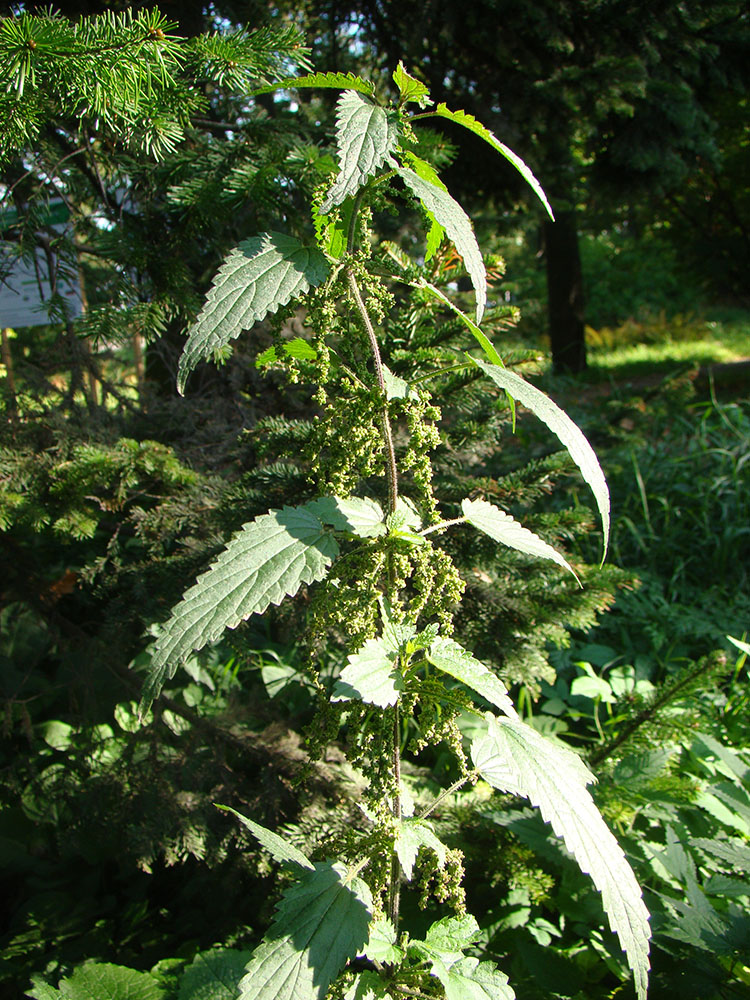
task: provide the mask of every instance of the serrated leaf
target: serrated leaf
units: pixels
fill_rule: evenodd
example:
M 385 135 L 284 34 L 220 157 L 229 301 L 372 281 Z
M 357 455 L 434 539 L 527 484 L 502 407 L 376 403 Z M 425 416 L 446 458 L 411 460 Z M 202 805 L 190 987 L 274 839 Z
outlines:
M 477 325 L 438 288 L 422 278 L 419 282 L 414 282 L 415 286 L 424 289 L 437 298 L 450 308 L 467 327 L 480 345 L 492 363 L 502 367 L 503 363 L 501 358 L 489 339 Z
M 403 681 L 400 673 L 396 666 L 397 655 L 382 638 L 367 640 L 360 651 L 348 657 L 348 665 L 342 671 L 334 686 L 331 700 L 336 702 L 355 699 L 384 708 L 396 704 L 403 687 Z
M 526 554 L 551 560 L 569 571 L 576 579 L 580 586 L 580 579 L 564 557 L 551 546 L 540 538 L 533 532 L 519 524 L 513 517 L 491 503 L 480 499 L 476 500 L 464 499 L 462 503 L 462 509 L 467 521 L 479 530 L 505 545 Z
M 26 994 L 38 1000 L 107 1000 L 163 1000 L 165 993 L 155 977 L 148 973 L 109 963 L 90 962 L 76 967 L 69 976 L 61 980 L 56 990 L 44 983 L 35 984 L 35 990 Z
M 390 157 L 398 142 L 398 121 L 392 112 L 388 112 L 354 90 L 349 90 L 342 95 L 337 104 L 337 139 L 339 163 L 339 174 L 322 205 L 320 211 L 325 214 L 354 194 Z
M 334 260 L 340 260 L 346 251 L 354 206 L 354 199 L 348 199 L 340 206 L 338 211 L 331 214 L 323 214 L 317 206 L 313 206 L 312 216 L 318 242 L 325 253 Z
M 503 683 L 484 665 L 453 639 L 442 637 L 436 640 L 427 651 L 427 658 L 438 669 L 466 685 L 511 718 L 517 718 L 517 713 Z
M 319 249 L 306 247 L 293 237 L 278 233 L 265 233 L 242 242 L 229 255 L 218 271 L 203 307 L 189 333 L 179 364 L 177 384 L 179 392 L 183 394 L 187 377 L 199 360 L 208 358 L 268 314 L 321 283 L 329 273 L 329 263 Z
M 373 94 L 375 85 L 352 73 L 315 73 L 294 77 L 288 77 L 277 82 L 253 91 L 253 95 L 268 93 L 281 89 L 318 88 L 328 88 L 357 91 L 368 94 Z
M 315 360 L 317 357 L 317 352 L 314 346 L 302 338 L 296 337 L 283 344 L 283 349 L 287 356 L 296 360 Z
M 638 998 L 645 998 L 647 987 L 649 940 L 648 914 L 638 885 L 622 850 L 604 822 L 586 787 L 593 777 L 579 757 L 571 751 L 543 737 L 531 727 L 517 720 L 497 719 L 488 715 L 486 732 L 472 741 L 471 758 L 483 778 L 500 790 L 526 797 L 539 808 L 543 817 L 562 838 L 583 871 L 590 874 L 600 892 L 611 927 L 617 934 L 633 971 Z
M 515 994 L 508 982 L 508 978 L 490 961 L 480 962 L 477 958 L 465 957 L 448 968 L 439 961 L 433 962 L 432 972 L 440 979 L 445 991 L 446 1000 L 515 1000 Z
M 391 996 L 383 979 L 375 972 L 367 970 L 358 974 L 353 984 L 345 994 L 345 1000 L 390 1000 Z
M 361 879 L 348 877 L 346 866 L 340 863 L 316 863 L 313 871 L 305 872 L 297 883 L 284 892 L 274 923 L 263 942 L 254 952 L 240 987 L 239 1000 L 324 1000 L 329 985 L 349 961 L 359 953 L 367 940 L 373 905 L 370 890 Z
M 407 643 L 414 638 L 414 627 L 407 623 L 397 621 L 393 616 L 392 606 L 385 595 L 378 598 L 383 626 L 382 638 L 386 649 L 393 654 L 400 654 Z
M 427 234 L 424 260 L 427 264 L 437 252 L 445 234 L 445 230 L 430 211 L 425 208 L 425 212 L 430 222 L 430 227 Z M 431 165 L 414 154 L 410 152 L 406 154 L 406 158 L 417 174 L 424 180 L 446 191 L 448 190 L 436 171 Z
M 382 509 L 378 503 L 368 498 L 360 498 L 352 497 L 344 499 L 335 497 L 323 497 L 310 502 L 306 506 L 324 523 L 329 525 L 335 530 L 348 532 L 364 538 L 377 537 L 386 533 L 385 516 Z
M 722 862 L 723 866 L 732 870 L 737 869 L 750 875 L 750 847 L 738 840 L 724 840 L 704 838 L 691 838 L 690 843 Z
M 439 960 L 448 968 L 462 959 L 464 950 L 478 938 L 480 931 L 476 920 L 470 913 L 460 917 L 446 917 L 432 924 L 428 931 L 424 940 L 412 940 L 408 942 L 408 951 L 435 960 Z
M 281 863 L 289 863 L 304 869 L 313 869 L 314 865 L 299 849 L 274 832 L 251 820 L 229 806 L 217 805 L 218 809 L 231 813 L 249 830 L 258 841 L 272 856 L 276 860 Z
M 251 952 L 224 948 L 217 948 L 197 954 L 190 965 L 185 968 L 180 978 L 177 1000 L 235 1000 L 239 984 L 245 973 L 245 968 L 252 954 Z
M 566 413 L 543 392 L 514 372 L 473 358 L 475 364 L 500 387 L 529 409 L 553 431 L 568 451 L 594 495 L 602 522 L 604 542 L 604 559 L 608 547 L 610 522 L 610 498 L 605 478 L 593 449 L 579 428 Z
M 218 639 L 225 629 L 234 627 L 254 613 L 262 613 L 271 604 L 279 604 L 284 597 L 295 595 L 302 585 L 323 579 L 339 549 L 332 535 L 312 512 L 304 506 L 269 512 L 248 523 L 234 536 L 211 566 L 184 595 L 159 633 L 151 649 L 150 674 L 145 684 L 140 707 L 141 716 L 147 710 L 167 679 L 173 677 L 179 663 L 192 651 Z
M 409 189 L 414 193 L 430 216 L 440 224 L 462 258 L 475 290 L 476 298 L 476 322 L 480 323 L 485 308 L 487 287 L 484 263 L 470 220 L 462 208 L 447 191 L 424 179 L 411 169 L 399 166 L 397 172 Z
M 442 101 L 433 113 L 463 126 L 477 135 L 490 145 L 515 167 L 524 178 L 541 201 L 550 217 L 554 220 L 554 216 L 550 205 L 541 185 L 530 169 L 521 158 L 501 142 L 490 130 L 471 115 L 461 110 L 452 112 Z
M 405 957 L 405 953 L 397 944 L 397 938 L 395 929 L 391 921 L 386 918 L 382 918 L 373 922 L 370 927 L 369 939 L 363 954 L 372 961 L 390 964 L 395 964 L 399 962 Z
M 394 374 L 383 364 L 383 373 L 387 399 L 419 399 L 419 393 L 414 388 L 410 387 L 408 382 L 402 378 Z
M 446 846 L 439 840 L 430 824 L 424 819 L 402 819 L 398 828 L 394 848 L 404 874 L 408 881 L 412 880 L 414 866 L 419 850 L 423 847 L 433 851 L 437 858 L 439 868 L 444 867 L 446 856 Z
M 668 746 L 629 755 L 621 759 L 614 767 L 612 777 L 615 784 L 620 785 L 630 785 L 636 788 L 646 785 L 661 774 L 665 769 L 677 750 L 676 746 Z
M 401 60 L 393 74 L 393 79 L 399 89 L 402 104 L 403 103 L 414 102 L 423 108 L 433 103 L 429 99 L 429 90 L 425 84 L 410 75 L 405 69 Z

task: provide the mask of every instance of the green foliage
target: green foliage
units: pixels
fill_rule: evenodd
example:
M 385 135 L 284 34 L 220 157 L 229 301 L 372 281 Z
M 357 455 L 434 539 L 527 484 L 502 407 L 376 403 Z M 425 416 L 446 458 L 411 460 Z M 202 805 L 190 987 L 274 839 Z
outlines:
M 308 291 L 326 278 L 328 269 L 325 259 L 316 249 L 308 250 L 296 240 L 282 234 L 272 233 L 244 241 L 229 256 L 218 273 L 206 302 L 189 334 L 180 362 L 178 386 L 183 393 L 187 377 L 200 359 L 218 355 L 230 341 L 272 312 Z
M 463 913 L 460 854 L 451 854 L 425 820 L 445 796 L 481 775 L 501 790 L 530 796 L 601 891 L 605 909 L 635 975 L 637 995 L 645 998 L 648 964 L 649 919 L 631 869 L 584 786 L 593 777 L 573 751 L 560 748 L 520 721 L 501 681 L 450 636 L 462 584 L 448 554 L 427 536 L 462 521 L 526 554 L 541 555 L 570 570 L 565 558 L 490 502 L 463 500 L 461 519 L 439 520 L 429 455 L 438 442 L 431 428 L 438 416 L 425 389 L 410 391 L 410 379 L 385 375 L 375 324 L 385 323 L 394 296 L 369 263 L 368 200 L 380 198 L 394 158 L 406 158 L 412 133 L 403 108 L 384 108 L 352 89 L 339 98 L 336 135 L 339 169 L 316 213 L 318 241 L 337 261 L 325 284 L 306 280 L 309 321 L 315 333 L 314 349 L 266 352 L 262 362 L 283 366 L 294 380 L 312 380 L 327 425 L 351 444 L 350 454 L 317 455 L 318 497 L 304 505 L 262 515 L 243 527 L 158 630 L 142 705 L 145 709 L 184 658 L 242 620 L 327 577 L 315 598 L 317 637 L 333 632 L 353 650 L 328 691 L 317 670 L 312 675 L 321 695 L 320 734 L 312 737 L 321 749 L 344 721 L 348 756 L 367 778 L 366 811 L 372 829 L 349 837 L 337 862 L 314 862 L 253 821 L 240 818 L 277 860 L 294 863 L 296 882 L 283 892 L 274 924 L 254 952 L 239 990 L 243 1000 L 324 998 L 330 985 L 363 948 L 395 960 L 375 967 L 382 981 L 343 979 L 341 988 L 376 995 L 401 983 L 428 989 L 435 978 L 452 1000 L 514 995 L 494 963 L 462 955 L 476 935 L 477 923 Z M 430 291 L 455 312 L 494 363 L 489 365 L 466 354 L 460 368 L 478 367 L 512 398 L 521 401 L 558 435 L 595 494 L 606 544 L 609 530 L 609 496 L 601 469 L 588 442 L 572 420 L 539 390 L 505 367 L 486 335 L 409 261 L 392 252 L 411 288 Z M 400 166 L 395 170 L 454 246 L 475 286 L 478 322 L 485 311 L 487 274 L 470 222 L 432 169 L 412 158 L 419 172 Z M 407 747 L 436 749 L 444 740 L 454 757 L 459 779 L 413 819 L 402 804 L 401 759 Z M 459 915 L 434 922 L 424 940 L 397 945 L 402 867 L 409 882 L 428 857 L 441 881 L 437 899 L 450 900 Z M 346 243 L 331 240 L 330 228 L 319 218 L 352 198 Z M 227 264 L 215 280 L 203 317 L 210 323 L 223 317 Z M 276 279 L 263 285 L 258 316 L 287 303 L 291 293 Z M 231 303 L 242 300 L 244 279 L 250 282 L 251 313 L 255 314 L 256 271 L 232 271 Z M 457 722 L 462 712 L 474 719 L 470 771 Z M 200 321 L 188 340 L 189 366 L 208 343 Z M 392 424 L 405 414 L 412 441 L 397 452 Z M 474 695 L 497 706 L 509 716 L 503 723 L 472 705 Z M 355 493 L 373 488 L 379 478 L 385 484 L 386 508 Z M 426 101 L 428 97 L 403 76 L 398 89 Z M 244 319 L 230 319 L 231 337 L 247 324 Z M 427 351 L 421 361 L 442 362 L 441 354 Z M 445 684 L 444 676 L 461 682 L 469 693 Z M 383 912 L 394 932 L 381 937 Z M 403 468 L 412 498 L 401 495 Z M 341 548 L 326 525 L 344 534 Z M 280 267 L 280 251 L 270 263 Z
M 369 920 L 372 914 L 372 896 L 367 885 L 339 863 L 316 863 L 313 870 L 302 875 L 296 885 L 286 891 L 279 906 L 276 920 L 264 942 L 255 950 L 240 984 L 240 1000 L 293 1000 L 315 996 L 319 1000 L 324 1000 L 329 985 L 349 959 L 353 959 L 367 941 Z
M 101 123 L 59 115 L 61 130 L 41 132 L 8 234 L 26 254 L 46 232 L 41 203 L 58 186 L 75 209 L 75 240 L 89 247 L 90 314 L 66 327 L 11 338 L 22 391 L 7 399 L 3 462 L 3 550 L 9 554 L 0 648 L 8 737 L 3 747 L 1 840 L 14 914 L 2 941 L 9 990 L 43 967 L 32 989 L 49 998 L 143 983 L 165 998 L 221 998 L 246 994 L 368 999 L 420 994 L 462 1000 L 545 996 L 603 998 L 627 988 L 629 958 L 643 987 L 645 933 L 632 876 L 584 786 L 590 773 L 565 747 L 576 746 L 600 779 L 591 794 L 644 887 L 654 931 L 652 990 L 708 998 L 743 989 L 748 829 L 744 659 L 697 658 L 730 631 L 744 640 L 743 450 L 729 432 L 743 428 L 743 406 L 691 403 L 678 387 L 631 400 L 617 385 L 610 402 L 561 382 L 552 387 L 596 444 L 614 489 L 612 544 L 634 573 L 651 558 L 643 587 L 621 593 L 617 610 L 588 643 L 574 632 L 591 626 L 626 576 L 593 566 L 603 546 L 587 502 L 587 478 L 605 520 L 601 473 L 588 444 L 575 461 L 534 424 L 545 408 L 532 351 L 508 342 L 515 310 L 495 287 L 503 263 L 481 257 L 472 227 L 454 226 L 454 203 L 439 175 L 454 152 L 427 124 L 461 125 L 514 163 L 495 135 L 462 111 L 431 114 L 428 88 L 399 65 L 391 106 L 371 83 L 344 73 L 301 78 L 298 101 L 250 101 L 264 70 L 236 57 L 247 42 L 272 60 L 279 32 L 180 39 L 174 89 L 193 84 L 209 100 L 189 113 L 184 142 L 155 165 L 138 158 L 146 145 L 117 131 L 114 113 Z M 213 353 L 232 360 L 217 377 L 200 366 L 187 400 L 162 403 L 139 388 L 122 358 L 134 330 L 173 342 L 196 314 L 207 277 L 252 231 L 271 233 L 281 270 L 242 288 L 254 305 L 211 344 L 200 312 L 179 376 Z M 147 622 L 165 618 L 186 583 L 211 563 L 197 585 L 210 625 L 194 623 L 180 602 L 165 625 L 180 656 L 141 653 L 131 665 L 152 687 L 167 684 L 140 729 L 129 664 Z M 304 122 L 323 122 L 325 103 L 303 92 L 316 85 L 344 90 L 334 156 L 312 142 Z M 526 801 L 537 802 L 606 892 L 610 922 L 623 932 L 623 955 L 578 864 Z M 685 490 L 671 513 L 670 472 L 693 438 L 705 488 Z M 401 186 L 396 170 L 412 173 L 422 184 L 426 234 L 414 234 L 417 212 L 388 217 Z M 684 553 L 709 566 L 714 542 L 724 536 L 736 553 L 709 594 Z M 259 546 L 239 567 L 239 605 L 213 573 L 253 531 Z M 490 734 L 488 774 L 514 797 L 490 792 L 469 758 Z M 277 552 L 278 509 L 305 514 Z M 559 410 L 549 421 L 565 446 L 580 444 Z M 307 573 L 313 536 L 327 549 L 320 575 Z M 486 285 L 484 331 L 466 312 Z M 85 150 L 58 168 L 60 135 Z M 258 304 L 260 321 L 247 347 L 236 338 Z M 689 536 L 673 564 L 670 538 L 681 520 Z M 62 241 L 59 267 L 76 267 L 72 233 Z M 355 918 L 329 921 L 326 896 Z M 57 369 L 36 364 L 53 348 L 63 360 Z M 269 76 L 290 72 L 290 47 Z M 215 583 L 231 605 L 212 610 Z M 272 233 L 280 217 L 299 238 Z M 313 195 L 312 227 L 298 212 Z M 94 203 L 107 226 L 86 222 Z M 488 704 L 507 718 L 485 722 Z M 560 570 L 573 565 L 585 588 Z M 465 355 L 477 343 L 486 361 Z M 76 333 L 91 339 L 76 353 Z
M 151 658 L 150 678 L 142 697 L 142 712 L 147 710 L 165 682 L 190 652 L 218 639 L 227 628 L 234 628 L 253 613 L 262 613 L 271 604 L 279 604 L 286 596 L 295 595 L 301 586 L 323 578 L 340 549 L 330 532 L 325 530 L 320 519 L 306 507 L 287 508 L 266 514 L 244 526 L 226 547 L 219 558 L 185 595 L 164 627 L 159 630 Z

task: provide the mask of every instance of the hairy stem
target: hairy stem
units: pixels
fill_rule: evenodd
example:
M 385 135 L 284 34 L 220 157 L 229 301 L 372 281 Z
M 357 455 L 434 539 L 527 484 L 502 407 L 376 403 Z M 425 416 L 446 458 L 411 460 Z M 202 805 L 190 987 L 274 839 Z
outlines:
M 437 797 L 430 806 L 421 813 L 420 819 L 423 819 L 429 815 L 449 796 L 462 787 L 469 781 L 478 776 L 478 771 L 471 771 L 456 781 L 448 788 L 443 790 Z
M 351 294 L 362 319 L 370 344 L 374 360 L 375 373 L 383 398 L 382 422 L 383 436 L 386 455 L 386 472 L 388 487 L 388 497 L 389 513 L 395 512 L 398 493 L 398 480 L 394 445 L 387 402 L 385 381 L 382 361 L 378 343 L 374 328 L 366 307 L 353 270 L 349 267 L 346 273 Z
M 394 709 L 393 739 L 392 748 L 392 767 L 394 784 L 393 815 L 397 825 L 401 820 L 400 775 L 401 771 L 400 748 L 400 713 L 398 703 Z M 398 927 L 400 901 L 400 885 L 401 867 L 398 858 L 394 853 L 391 859 L 391 868 L 388 898 L 388 916 L 397 931 Z

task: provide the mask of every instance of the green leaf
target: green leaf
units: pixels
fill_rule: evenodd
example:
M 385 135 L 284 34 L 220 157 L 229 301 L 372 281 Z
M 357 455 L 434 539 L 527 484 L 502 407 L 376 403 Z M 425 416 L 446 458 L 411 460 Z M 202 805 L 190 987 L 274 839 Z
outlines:
M 268 314 L 322 282 L 329 273 L 329 262 L 318 249 L 306 247 L 294 238 L 278 233 L 265 233 L 242 242 L 229 255 L 217 273 L 204 305 L 189 333 L 179 365 L 177 384 L 179 392 L 183 394 L 187 377 L 199 360 L 208 358 Z
M 398 142 L 398 122 L 395 116 L 353 90 L 349 90 L 342 95 L 337 104 L 337 140 L 340 172 L 322 205 L 320 211 L 325 214 L 351 196 L 389 159 Z
M 284 893 L 274 923 L 265 939 L 255 951 L 240 986 L 239 1000 L 324 1000 L 328 986 L 350 960 L 360 953 L 368 938 L 373 905 L 370 890 L 362 880 L 348 877 L 346 866 L 340 863 L 316 863 L 313 871 L 304 873 L 298 882 Z
M 634 975 L 638 998 L 646 997 L 650 930 L 647 911 L 638 885 L 622 850 L 604 822 L 586 787 L 593 777 L 579 757 L 570 750 L 543 737 L 531 727 L 517 720 L 497 719 L 487 714 L 487 732 L 472 740 L 471 757 L 483 778 L 499 790 L 527 797 L 563 840 L 583 871 L 590 874 L 601 894 L 610 925 L 617 934 Z
M 397 399 L 419 399 L 419 393 L 414 388 L 410 387 L 407 381 L 394 374 L 383 364 L 383 373 L 386 391 L 386 397 L 388 400 Z
M 750 847 L 741 841 L 734 839 L 691 838 L 690 843 L 722 862 L 722 866 L 731 870 L 738 870 L 750 875 Z
M 216 948 L 197 954 L 190 965 L 186 967 L 180 978 L 177 1000 L 235 1000 L 240 982 L 245 974 L 245 969 L 252 952 L 222 948 Z
M 431 165 L 414 154 L 410 152 L 405 155 L 408 161 L 419 177 L 447 192 L 447 189 L 436 171 Z M 425 262 L 429 262 L 438 250 L 445 234 L 445 230 L 432 213 L 425 208 L 426 213 L 431 223 L 426 239 Z
M 473 916 L 467 914 L 461 917 L 446 917 L 432 924 L 427 933 L 425 940 L 411 940 L 408 944 L 408 951 L 433 960 L 438 960 L 448 967 L 463 959 L 463 951 L 479 937 L 480 931 L 477 922 Z
M 218 809 L 231 813 L 248 829 L 259 842 L 272 856 L 275 860 L 281 863 L 290 863 L 304 869 L 313 869 L 314 865 L 304 854 L 293 845 L 277 834 L 244 816 L 231 807 L 217 804 Z
M 508 982 L 508 978 L 490 961 L 480 962 L 477 958 L 464 957 L 449 968 L 439 961 L 433 962 L 432 972 L 439 978 L 444 987 L 446 1000 L 515 1000 L 515 994 Z
M 234 628 L 253 613 L 262 613 L 271 604 L 279 604 L 284 597 L 295 595 L 301 586 L 323 578 L 339 550 L 336 541 L 315 515 L 303 505 L 270 512 L 248 523 L 233 537 L 214 563 L 185 594 L 164 626 L 160 626 L 156 640 L 151 649 L 150 674 L 144 687 L 140 708 L 141 716 L 147 710 L 167 679 L 173 677 L 177 667 L 192 651 L 218 639 L 226 628 Z
M 426 820 L 405 818 L 398 827 L 394 848 L 404 874 L 408 881 L 412 881 L 414 864 L 420 848 L 424 847 L 433 851 L 437 858 L 439 868 L 444 867 L 446 856 L 446 847 L 435 834 L 433 828 Z
M 735 638 L 727 634 L 727 639 L 731 642 L 742 652 L 750 656 L 750 644 L 741 640 Z
M 345 1000 L 391 1000 L 391 996 L 384 981 L 377 973 L 368 970 L 361 973 L 356 977 L 355 981 L 345 995 Z
M 429 98 L 429 90 L 425 84 L 410 75 L 405 69 L 401 60 L 393 74 L 393 79 L 399 89 L 401 103 L 415 102 L 422 108 L 426 107 L 433 103 Z
M 576 579 L 580 586 L 580 580 L 565 558 L 551 546 L 531 531 L 518 523 L 513 517 L 487 501 L 464 499 L 462 503 L 462 509 L 467 521 L 476 528 L 499 542 L 526 554 L 551 560 L 569 571 Z
M 334 530 L 348 532 L 364 538 L 376 537 L 386 533 L 385 516 L 382 509 L 378 503 L 367 498 L 352 497 L 344 499 L 333 497 L 322 497 L 310 502 L 306 505 L 322 522 L 331 526 Z
M 486 273 L 481 253 L 469 218 L 459 204 L 453 199 L 449 193 L 428 180 L 424 179 L 411 169 L 400 167 L 396 171 L 407 186 L 416 196 L 422 204 L 430 217 L 434 218 L 443 228 L 462 258 L 475 290 L 476 296 L 476 322 L 480 323 L 486 303 Z
M 613 694 L 610 685 L 606 680 L 595 675 L 583 675 L 575 678 L 571 683 L 570 692 L 571 696 L 579 696 L 588 698 L 594 700 L 599 699 L 605 703 L 615 703 L 617 700 Z
M 367 640 L 360 651 L 348 657 L 348 666 L 343 669 L 334 687 L 331 700 L 336 702 L 355 699 L 384 708 L 396 704 L 403 687 L 403 681 L 400 673 L 396 666 L 397 654 L 382 638 Z
M 340 73 L 330 72 L 308 74 L 297 77 L 288 77 L 273 84 L 267 85 L 253 92 L 253 95 L 268 93 L 281 89 L 318 88 L 328 88 L 357 91 L 368 94 L 374 93 L 374 84 L 351 73 Z
M 610 523 L 610 501 L 608 487 L 595 453 L 580 429 L 563 410 L 544 393 L 514 372 L 476 359 L 470 359 L 500 387 L 529 409 L 553 431 L 566 448 L 592 490 L 601 516 L 604 540 L 604 560 L 608 546 Z
M 323 214 L 318 207 L 313 206 L 313 220 L 319 244 L 327 255 L 334 260 L 340 260 L 346 252 L 354 207 L 354 199 L 347 199 L 340 207 L 338 211 L 331 214 Z
M 414 283 L 416 287 L 423 288 L 450 308 L 467 327 L 478 342 L 492 363 L 502 367 L 503 363 L 500 356 L 486 335 L 476 324 L 437 287 L 422 279 L 418 282 Z
M 36 1000 L 164 1000 L 165 993 L 152 974 L 113 964 L 90 962 L 76 967 L 70 976 L 62 979 L 59 983 L 57 990 L 41 982 L 35 983 L 34 990 L 26 994 Z
M 466 685 L 511 718 L 517 718 L 517 713 L 504 685 L 483 663 L 474 657 L 456 641 L 450 638 L 440 637 L 427 650 L 427 658 L 438 669 Z
M 524 161 L 505 145 L 487 128 L 471 115 L 463 111 L 451 111 L 444 103 L 440 103 L 433 113 L 459 124 L 468 129 L 488 143 L 517 169 L 540 199 L 550 217 L 554 220 L 553 212 L 541 185 Z
M 390 964 L 395 964 L 399 962 L 405 957 L 405 953 L 397 944 L 397 938 L 395 929 L 391 921 L 385 918 L 373 921 L 370 927 L 369 939 L 363 954 L 372 961 Z

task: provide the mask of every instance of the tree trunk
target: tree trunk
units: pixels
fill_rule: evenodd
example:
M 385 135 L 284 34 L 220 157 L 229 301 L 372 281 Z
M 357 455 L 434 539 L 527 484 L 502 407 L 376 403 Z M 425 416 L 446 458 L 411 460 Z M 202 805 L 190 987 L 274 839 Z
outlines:
M 559 211 L 556 216 L 556 222 L 545 221 L 545 248 L 548 294 L 549 327 L 554 373 L 578 373 L 586 368 L 586 349 L 584 335 L 583 285 L 575 211 Z

